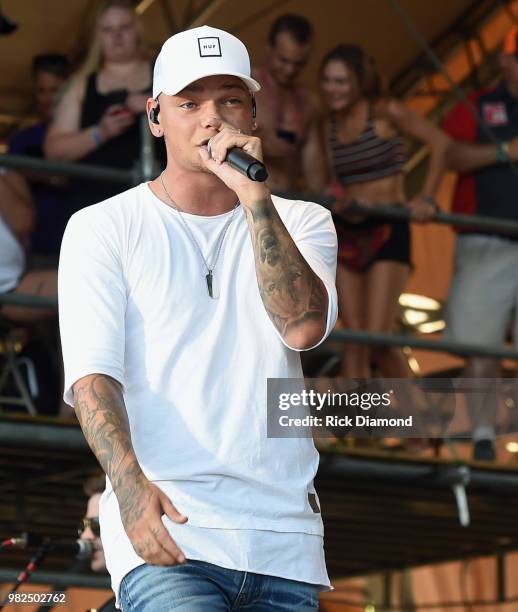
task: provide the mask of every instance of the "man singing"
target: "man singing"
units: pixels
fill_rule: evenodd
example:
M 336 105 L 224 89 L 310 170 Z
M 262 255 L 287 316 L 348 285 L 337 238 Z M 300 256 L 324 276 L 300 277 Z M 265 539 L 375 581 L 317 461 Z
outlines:
M 250 77 L 250 62 L 245 46 L 229 33 L 205 26 L 176 34 L 165 43 L 155 65 L 152 97 L 147 106 L 152 134 L 166 139 L 167 169 L 156 179 L 74 214 L 67 228 L 60 257 L 59 284 L 60 319 L 66 375 L 64 397 L 75 409 L 87 440 L 108 477 L 100 506 L 101 535 L 114 591 L 125 612 L 316 610 L 319 590 L 330 588 L 323 554 L 323 526 L 313 482 L 319 459 L 311 438 L 268 439 L 266 431 L 266 391 L 268 378 L 303 378 L 298 351 L 318 346 L 332 329 L 337 312 L 335 287 L 336 237 L 329 213 L 317 204 L 273 198 L 263 183 L 252 181 L 225 162 L 228 150 L 238 147 L 261 161 L 261 141 L 254 136 L 254 93 L 260 85 Z

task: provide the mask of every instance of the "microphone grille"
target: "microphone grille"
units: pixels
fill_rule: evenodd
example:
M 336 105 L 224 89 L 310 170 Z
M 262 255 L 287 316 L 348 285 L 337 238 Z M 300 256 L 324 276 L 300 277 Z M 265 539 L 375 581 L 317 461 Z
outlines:
M 78 547 L 78 551 L 75 558 L 82 560 L 90 559 L 93 554 L 93 545 L 92 541 L 79 539 L 77 541 Z

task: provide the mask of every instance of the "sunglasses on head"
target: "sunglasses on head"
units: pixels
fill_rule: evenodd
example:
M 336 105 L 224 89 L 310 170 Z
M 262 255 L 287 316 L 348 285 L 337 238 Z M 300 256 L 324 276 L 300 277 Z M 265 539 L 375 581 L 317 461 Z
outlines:
M 80 537 L 86 529 L 90 528 L 92 532 L 96 537 L 100 537 L 100 532 L 99 517 L 86 517 L 82 519 L 78 528 L 78 534 Z

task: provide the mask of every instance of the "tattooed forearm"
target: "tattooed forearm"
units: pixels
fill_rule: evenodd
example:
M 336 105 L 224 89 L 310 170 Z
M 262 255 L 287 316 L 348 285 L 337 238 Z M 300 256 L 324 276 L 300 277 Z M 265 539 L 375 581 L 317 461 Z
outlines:
M 308 346 L 318 341 L 324 333 L 327 315 L 327 292 L 322 282 L 311 269 L 300 253 L 281 220 L 271 200 L 264 200 L 247 210 L 248 219 L 255 256 L 257 279 L 262 300 L 269 316 L 283 337 L 288 340 L 291 335 L 302 333 L 305 329 L 308 333 Z
M 130 458 L 133 453 L 131 442 L 129 425 L 120 385 L 111 378 L 101 375 L 93 375 L 83 378 L 74 385 L 75 410 L 85 436 L 94 453 L 110 479 L 117 476 L 126 459 Z
M 128 527 L 128 522 L 137 521 L 146 507 L 146 500 L 142 498 L 138 484 L 143 475 L 132 446 L 129 424 L 121 387 L 116 381 L 105 375 L 95 374 L 80 379 L 74 386 L 75 411 L 86 439 L 108 477 L 117 496 L 124 524 Z

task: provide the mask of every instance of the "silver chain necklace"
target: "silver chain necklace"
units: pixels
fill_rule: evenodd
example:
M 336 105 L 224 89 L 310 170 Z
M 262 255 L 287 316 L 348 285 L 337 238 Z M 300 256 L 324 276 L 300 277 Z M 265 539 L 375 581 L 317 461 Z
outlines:
M 239 205 L 239 200 L 235 205 L 232 214 L 223 228 L 217 242 L 216 253 L 211 267 L 207 262 L 200 247 L 183 215 L 185 213 L 172 199 L 165 185 L 162 172 L 160 175 L 160 179 L 162 187 L 172 206 L 178 212 L 192 243 L 193 243 L 199 254 L 207 271 L 206 278 L 208 293 L 211 298 L 214 298 L 213 291 L 213 273 L 217 263 L 225 236 L 228 229 L 233 220 L 236 210 Z

